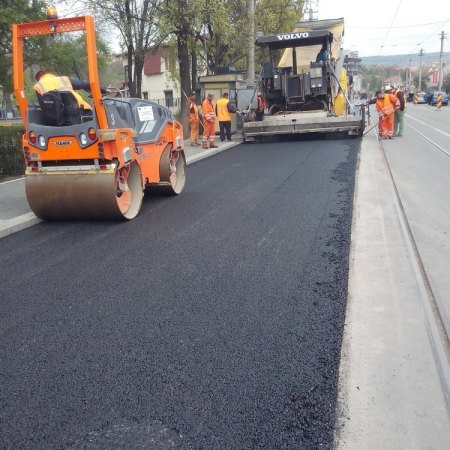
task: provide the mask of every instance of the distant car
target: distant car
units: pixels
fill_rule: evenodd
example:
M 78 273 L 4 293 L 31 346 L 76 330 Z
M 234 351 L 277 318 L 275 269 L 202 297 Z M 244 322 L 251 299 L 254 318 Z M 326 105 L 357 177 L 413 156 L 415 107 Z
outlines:
M 426 102 L 426 93 L 418 93 L 418 99 L 417 103 L 420 104 L 425 104 Z
M 447 106 L 448 104 L 448 97 L 446 93 L 444 92 L 434 92 L 431 101 L 431 105 L 437 105 L 438 94 L 442 94 L 442 99 L 441 103 L 443 106 Z

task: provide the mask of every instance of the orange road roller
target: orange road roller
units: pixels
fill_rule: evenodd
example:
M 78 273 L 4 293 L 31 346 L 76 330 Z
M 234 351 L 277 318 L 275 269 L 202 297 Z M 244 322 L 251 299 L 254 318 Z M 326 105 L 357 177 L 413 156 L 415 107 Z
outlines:
M 133 219 L 139 212 L 143 200 L 144 190 L 149 187 L 174 195 L 180 194 L 184 189 L 186 177 L 186 167 L 182 124 L 175 120 L 170 110 L 160 105 L 143 99 L 120 97 L 108 98 L 102 97 L 98 77 L 94 22 L 92 16 L 58 19 L 53 8 L 45 21 L 13 25 L 13 47 L 14 89 L 25 127 L 23 139 L 23 150 L 26 166 L 26 196 L 31 209 L 39 218 L 47 220 L 82 219 Z M 23 42 L 27 37 L 67 32 L 83 30 L 86 34 L 86 43 L 89 77 L 93 105 L 91 111 L 81 108 L 70 90 L 55 90 L 53 98 L 58 110 L 57 114 L 49 114 L 46 107 L 29 106 L 24 91 Z

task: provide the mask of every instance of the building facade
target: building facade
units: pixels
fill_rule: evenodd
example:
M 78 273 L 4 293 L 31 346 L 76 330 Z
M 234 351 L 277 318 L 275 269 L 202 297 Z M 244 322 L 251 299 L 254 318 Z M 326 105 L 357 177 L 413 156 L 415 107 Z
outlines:
M 171 110 L 175 114 L 179 112 L 181 107 L 181 91 L 179 82 L 171 78 L 169 59 L 165 50 L 158 50 L 154 53 L 146 53 L 144 60 L 144 65 L 143 69 L 141 90 L 143 99 L 146 99 L 164 106 Z M 125 75 L 127 70 L 127 60 L 122 58 Z

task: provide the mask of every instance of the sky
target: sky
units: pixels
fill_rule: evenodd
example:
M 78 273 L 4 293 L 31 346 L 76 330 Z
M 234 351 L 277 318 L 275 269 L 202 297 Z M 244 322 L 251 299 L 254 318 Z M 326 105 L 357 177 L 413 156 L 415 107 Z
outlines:
M 383 66 L 383 55 L 405 55 L 403 59 L 399 58 L 398 65 L 409 65 L 410 55 L 418 55 L 422 48 L 424 53 L 439 53 L 441 44 L 440 34 L 443 30 L 446 35 L 444 41 L 444 52 L 450 52 L 450 0 L 430 0 L 430 12 L 426 11 L 427 0 L 377 0 L 369 2 L 365 0 L 311 0 L 311 5 L 317 19 L 331 19 L 343 17 L 345 22 L 344 48 L 353 51 L 358 51 L 358 56 L 376 56 L 376 63 Z M 111 43 L 115 51 L 119 51 L 118 39 L 112 39 Z M 59 4 L 60 13 L 67 13 L 66 9 Z
M 446 0 L 434 0 L 429 3 L 429 11 L 426 11 L 427 0 L 378 0 L 371 2 L 364 0 L 312 0 L 313 11 L 318 11 L 315 18 L 320 19 L 344 18 L 344 48 L 354 51 L 358 51 L 358 56 L 379 56 L 382 65 L 382 55 L 418 55 L 422 48 L 424 53 L 440 52 L 441 43 L 440 34 L 443 30 L 446 35 L 444 41 L 444 52 L 450 52 L 450 2 Z M 405 57 L 404 65 L 409 58 Z

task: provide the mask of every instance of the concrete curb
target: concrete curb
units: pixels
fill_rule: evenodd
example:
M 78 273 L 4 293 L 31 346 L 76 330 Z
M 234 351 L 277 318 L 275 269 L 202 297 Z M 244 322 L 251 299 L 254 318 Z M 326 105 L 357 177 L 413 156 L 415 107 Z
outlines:
M 9 220 L 6 220 L 0 223 L 0 238 L 7 236 L 11 234 L 32 226 L 42 221 L 42 220 L 37 217 L 34 213 L 30 212 L 30 213 L 25 214 Z

